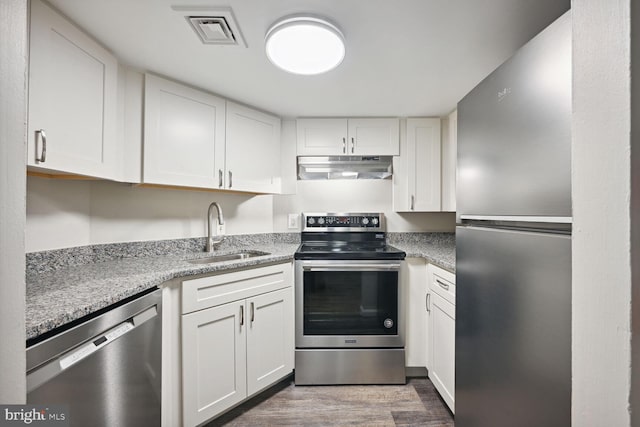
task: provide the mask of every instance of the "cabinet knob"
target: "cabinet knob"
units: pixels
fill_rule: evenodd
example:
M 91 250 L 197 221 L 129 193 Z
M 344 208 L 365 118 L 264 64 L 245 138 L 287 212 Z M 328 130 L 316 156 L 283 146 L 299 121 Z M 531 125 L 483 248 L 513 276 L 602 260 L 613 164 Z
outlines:
M 40 163 L 44 163 L 46 160 L 46 151 L 47 145 L 46 134 L 44 130 L 45 129 L 40 129 L 36 131 L 36 152 L 37 150 L 37 145 L 38 135 L 39 135 L 42 142 L 42 148 L 41 153 L 39 157 L 36 157 L 36 162 Z

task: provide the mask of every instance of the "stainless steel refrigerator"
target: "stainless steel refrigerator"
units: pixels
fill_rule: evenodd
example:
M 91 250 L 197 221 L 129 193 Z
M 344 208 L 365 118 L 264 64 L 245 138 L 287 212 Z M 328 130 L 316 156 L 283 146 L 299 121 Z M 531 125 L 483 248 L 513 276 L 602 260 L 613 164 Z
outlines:
M 571 19 L 568 11 L 528 43 L 470 92 L 458 105 L 458 165 L 456 250 L 457 254 L 455 427 L 565 427 L 571 424 L 571 160 Z

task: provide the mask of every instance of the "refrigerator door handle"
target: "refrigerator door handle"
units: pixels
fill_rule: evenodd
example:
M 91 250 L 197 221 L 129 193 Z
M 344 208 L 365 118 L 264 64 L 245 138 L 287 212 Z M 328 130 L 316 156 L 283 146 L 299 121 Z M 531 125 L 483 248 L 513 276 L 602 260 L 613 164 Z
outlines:
M 560 216 L 556 217 L 546 216 L 497 216 L 475 215 L 460 215 L 460 220 L 481 221 L 493 221 L 516 222 L 546 223 L 572 224 L 572 217 Z

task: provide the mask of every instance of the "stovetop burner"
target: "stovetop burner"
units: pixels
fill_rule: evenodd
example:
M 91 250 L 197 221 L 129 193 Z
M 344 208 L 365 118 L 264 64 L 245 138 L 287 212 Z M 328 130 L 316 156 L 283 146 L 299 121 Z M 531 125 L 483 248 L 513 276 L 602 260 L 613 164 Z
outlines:
M 386 243 L 386 234 L 384 230 L 384 215 L 380 213 L 355 214 L 351 213 L 345 214 L 316 213 L 312 214 L 302 214 L 305 226 L 301 235 L 302 243 L 294 255 L 295 259 L 352 260 L 405 259 L 406 253 Z

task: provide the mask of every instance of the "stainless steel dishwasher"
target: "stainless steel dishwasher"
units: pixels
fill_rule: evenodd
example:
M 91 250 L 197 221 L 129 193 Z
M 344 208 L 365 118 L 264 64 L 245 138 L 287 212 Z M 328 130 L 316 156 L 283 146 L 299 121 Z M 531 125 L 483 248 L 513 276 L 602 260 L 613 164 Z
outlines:
M 70 426 L 161 426 L 161 365 L 162 305 L 161 290 L 155 290 L 110 309 L 65 331 L 27 348 L 27 402 L 31 404 L 61 404 L 69 407 Z

